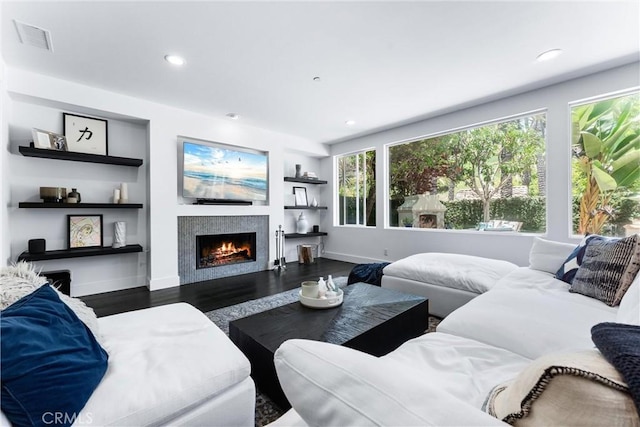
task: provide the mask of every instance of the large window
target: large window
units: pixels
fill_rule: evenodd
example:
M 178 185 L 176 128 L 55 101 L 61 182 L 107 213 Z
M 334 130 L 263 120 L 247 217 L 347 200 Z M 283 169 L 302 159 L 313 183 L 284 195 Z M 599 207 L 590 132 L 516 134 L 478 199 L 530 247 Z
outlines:
M 573 207 L 573 231 L 577 234 L 593 233 L 614 236 L 622 236 L 640 231 L 640 94 L 636 93 L 575 106 L 572 109 L 572 185 Z
M 338 183 L 338 224 L 343 225 L 349 224 L 354 225 L 375 226 L 376 218 L 375 199 L 376 195 L 375 180 L 375 167 L 376 159 L 375 150 L 368 150 L 337 157 Z
M 389 168 L 389 226 L 401 227 L 465 229 L 508 231 L 545 232 L 546 227 L 546 195 L 545 140 L 546 115 L 541 113 L 390 146 L 388 150 Z

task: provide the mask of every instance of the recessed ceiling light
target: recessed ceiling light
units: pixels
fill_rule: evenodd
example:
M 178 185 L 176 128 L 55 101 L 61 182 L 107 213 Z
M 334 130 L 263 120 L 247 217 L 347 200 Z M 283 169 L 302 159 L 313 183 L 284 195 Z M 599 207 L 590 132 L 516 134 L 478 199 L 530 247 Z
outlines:
M 234 113 L 229 113 L 225 116 L 233 120 L 237 120 L 241 117 L 238 114 Z
M 165 55 L 165 60 L 170 63 L 174 65 L 181 66 L 185 64 L 185 60 L 181 57 L 176 55 Z
M 553 49 L 544 52 L 538 55 L 536 59 L 539 62 L 547 61 L 553 59 L 557 57 L 562 53 L 562 49 Z
M 318 76 L 314 76 L 316 77 L 313 77 L 313 81 L 316 82 L 320 82 L 321 80 L 322 79 Z
M 345 120 L 345 125 L 350 126 L 354 125 L 356 122 L 353 120 L 347 120 L 346 122 Z

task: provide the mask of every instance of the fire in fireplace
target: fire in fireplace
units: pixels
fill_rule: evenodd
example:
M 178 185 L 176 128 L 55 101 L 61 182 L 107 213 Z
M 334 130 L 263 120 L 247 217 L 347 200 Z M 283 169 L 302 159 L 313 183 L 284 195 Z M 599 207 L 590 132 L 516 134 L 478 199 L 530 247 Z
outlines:
M 253 233 L 242 233 L 226 234 L 206 235 L 196 236 L 197 253 L 196 266 L 197 269 L 214 267 L 239 263 L 256 261 L 256 232 Z

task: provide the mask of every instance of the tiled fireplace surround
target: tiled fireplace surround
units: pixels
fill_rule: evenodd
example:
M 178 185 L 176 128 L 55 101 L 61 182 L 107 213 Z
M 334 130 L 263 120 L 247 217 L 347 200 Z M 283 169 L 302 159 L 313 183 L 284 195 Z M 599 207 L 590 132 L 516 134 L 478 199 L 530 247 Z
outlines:
M 269 216 L 186 216 L 178 217 L 178 265 L 181 285 L 225 277 L 260 271 L 268 269 L 269 253 Z M 208 268 L 196 269 L 196 236 L 203 235 L 241 233 L 249 233 L 256 232 L 256 261 L 226 265 Z

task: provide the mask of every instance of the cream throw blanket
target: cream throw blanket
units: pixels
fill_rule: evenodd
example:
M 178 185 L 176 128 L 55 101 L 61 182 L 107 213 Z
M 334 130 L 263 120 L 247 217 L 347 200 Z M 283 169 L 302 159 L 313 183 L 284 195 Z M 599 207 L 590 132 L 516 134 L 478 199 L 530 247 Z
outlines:
M 23 261 L 18 262 L 18 263 L 0 270 L 0 310 L 3 310 L 21 298 L 31 293 L 48 282 L 45 276 L 40 276 L 33 265 Z M 73 298 L 61 293 L 56 289 L 59 297 L 78 317 L 91 331 L 100 343 L 99 327 L 96 315 L 92 309 L 84 304 L 80 299 Z

